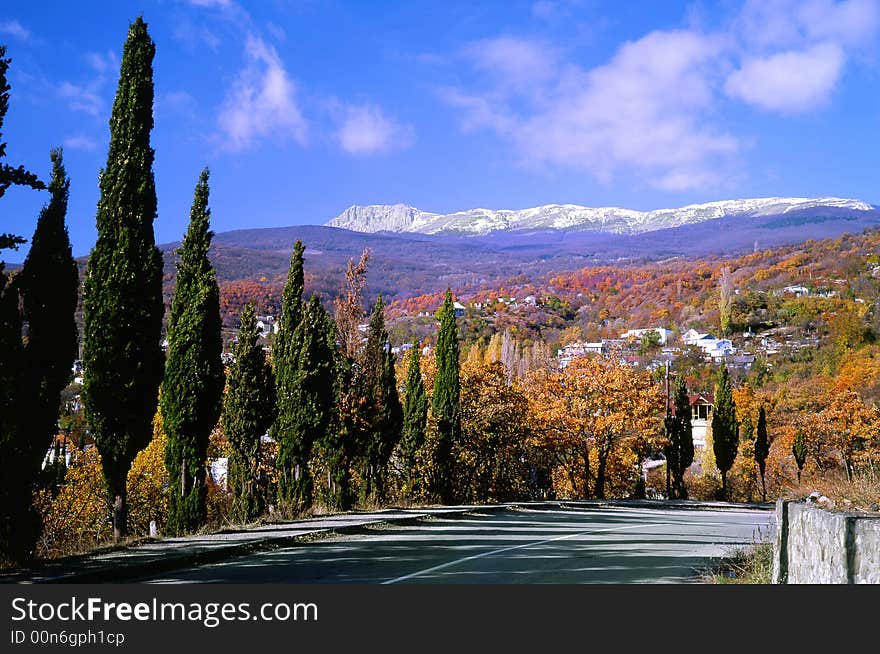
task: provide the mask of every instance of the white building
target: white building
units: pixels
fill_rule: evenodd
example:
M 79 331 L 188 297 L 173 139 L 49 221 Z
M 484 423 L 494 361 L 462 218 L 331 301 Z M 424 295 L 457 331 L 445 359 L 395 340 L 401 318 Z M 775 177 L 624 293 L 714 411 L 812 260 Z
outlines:
M 682 334 L 682 341 L 687 345 L 697 345 L 699 341 L 706 339 L 711 339 L 715 338 L 708 333 L 699 332 L 693 328 Z
M 659 336 L 659 341 L 660 345 L 666 345 L 672 333 L 670 329 L 659 328 L 633 329 L 628 331 L 621 335 L 621 339 L 626 339 L 633 338 L 640 341 L 642 337 L 651 332 L 656 332 Z
M 691 409 L 691 417 L 692 437 L 695 450 L 703 450 L 706 445 L 706 435 L 708 426 L 711 420 L 714 403 L 714 398 L 712 393 L 701 393 L 697 394 L 689 395 L 689 401 Z

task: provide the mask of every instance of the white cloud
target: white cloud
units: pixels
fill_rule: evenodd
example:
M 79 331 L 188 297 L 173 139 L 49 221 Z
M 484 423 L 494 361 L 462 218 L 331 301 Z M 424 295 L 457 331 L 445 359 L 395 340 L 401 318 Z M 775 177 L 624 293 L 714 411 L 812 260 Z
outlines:
M 75 135 L 66 138 L 62 143 L 65 148 L 85 150 L 93 150 L 97 149 L 98 145 L 94 140 L 87 136 L 83 135 Z
M 380 107 L 371 105 L 346 106 L 336 137 L 343 150 L 353 155 L 367 155 L 399 150 L 409 147 L 414 142 L 414 131 L 411 126 L 402 125 L 385 116 Z
M 823 43 L 804 50 L 783 52 L 765 57 L 745 59 L 740 68 L 730 75 L 725 84 L 725 90 L 729 95 L 766 110 L 787 113 L 803 112 L 827 103 L 842 73 L 846 58 L 842 48 L 832 43 Z
M 103 114 L 105 106 L 104 100 L 96 91 L 94 85 L 86 86 L 76 85 L 72 83 L 65 81 L 58 88 L 58 92 L 60 96 L 68 101 L 69 106 L 72 110 L 84 112 L 94 117 L 99 117 Z
M 686 31 L 658 31 L 622 46 L 608 64 L 587 70 L 570 65 L 554 67 L 558 75 L 529 90 L 510 85 L 506 70 L 497 70 L 498 84 L 482 93 L 470 93 L 452 89 L 442 90 L 441 97 L 450 104 L 464 110 L 463 128 L 492 128 L 515 145 L 523 164 L 548 165 L 581 169 L 604 181 L 619 173 L 636 171 L 657 187 L 677 189 L 702 186 L 721 177 L 717 171 L 720 161 L 739 150 L 737 139 L 707 125 L 702 113 L 711 106 L 715 72 L 724 45 L 723 40 Z M 533 79 L 544 79 L 544 68 L 536 64 L 528 75 Z M 517 49 L 506 45 L 511 51 L 534 52 L 528 48 Z
M 12 20 L 0 21 L 0 34 L 5 34 L 23 41 L 29 40 L 31 36 L 31 32 L 18 21 L 13 19 Z
M 467 56 L 474 75 L 455 87 L 438 89 L 441 100 L 458 110 L 462 130 L 490 129 L 514 146 L 522 163 L 582 170 L 603 181 L 620 174 L 635 174 L 657 188 L 676 190 L 714 186 L 733 176 L 752 137 L 733 134 L 724 125 L 718 101 L 725 96 L 769 112 L 788 114 L 807 112 L 830 101 L 850 62 L 870 60 L 880 29 L 880 0 L 747 0 L 733 18 L 716 32 L 707 32 L 697 5 L 691 5 L 682 18 L 686 29 L 656 31 L 621 45 L 605 64 L 588 68 L 537 39 L 504 36 L 476 41 L 458 52 Z M 556 2 L 542 1 L 532 5 L 534 15 L 544 18 L 556 14 Z
M 253 146 L 258 140 L 268 138 L 289 138 L 301 144 L 305 144 L 308 128 L 296 99 L 296 86 L 286 70 L 275 49 L 257 36 L 249 35 L 246 41 L 245 52 L 247 64 L 235 81 L 221 108 L 218 125 L 225 139 L 224 149 L 239 151 Z
M 754 48 L 787 49 L 802 47 L 824 41 L 832 41 L 841 46 L 852 47 L 867 44 L 872 38 L 880 25 L 880 4 L 875 0 L 748 0 L 739 15 L 734 28 L 744 41 Z
M 807 111 L 829 101 L 848 63 L 876 44 L 876 36 L 880 26 L 880 1 L 872 0 L 748 0 L 732 27 L 741 44 L 739 68 L 731 74 L 725 84 L 725 91 L 731 96 L 767 111 L 790 114 Z

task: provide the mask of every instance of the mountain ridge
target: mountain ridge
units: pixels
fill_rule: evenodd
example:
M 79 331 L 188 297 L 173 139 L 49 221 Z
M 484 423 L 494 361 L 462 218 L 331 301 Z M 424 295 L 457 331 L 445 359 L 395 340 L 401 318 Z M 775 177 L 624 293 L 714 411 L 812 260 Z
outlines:
M 640 211 L 616 207 L 589 207 L 571 204 L 550 204 L 518 210 L 478 208 L 444 214 L 428 212 L 405 204 L 383 205 L 353 205 L 324 225 L 364 233 L 390 232 L 440 235 L 484 236 L 496 232 L 530 229 L 544 229 L 600 232 L 624 235 L 633 235 L 728 217 L 754 217 L 776 216 L 807 211 L 833 211 L 839 214 L 863 214 L 880 210 L 875 206 L 858 199 L 830 197 L 807 198 L 770 197 L 726 200 L 646 211 Z

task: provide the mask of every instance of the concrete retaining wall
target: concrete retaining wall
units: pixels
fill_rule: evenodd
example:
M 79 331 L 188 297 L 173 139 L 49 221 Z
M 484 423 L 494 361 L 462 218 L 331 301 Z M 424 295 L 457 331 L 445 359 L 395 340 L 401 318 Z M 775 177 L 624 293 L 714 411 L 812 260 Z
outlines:
M 880 584 L 880 518 L 850 513 L 834 513 L 804 502 L 779 500 L 776 505 L 777 521 L 776 539 L 774 549 L 773 582 L 793 584 L 840 584 L 857 583 Z

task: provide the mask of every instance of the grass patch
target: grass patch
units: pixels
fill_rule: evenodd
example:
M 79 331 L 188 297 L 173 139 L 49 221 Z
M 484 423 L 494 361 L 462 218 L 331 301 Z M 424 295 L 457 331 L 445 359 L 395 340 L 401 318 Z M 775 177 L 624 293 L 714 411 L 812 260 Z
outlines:
M 706 573 L 703 578 L 706 583 L 719 584 L 772 584 L 772 567 L 773 543 L 766 541 L 735 549 L 730 556 L 722 560 L 719 565 Z

